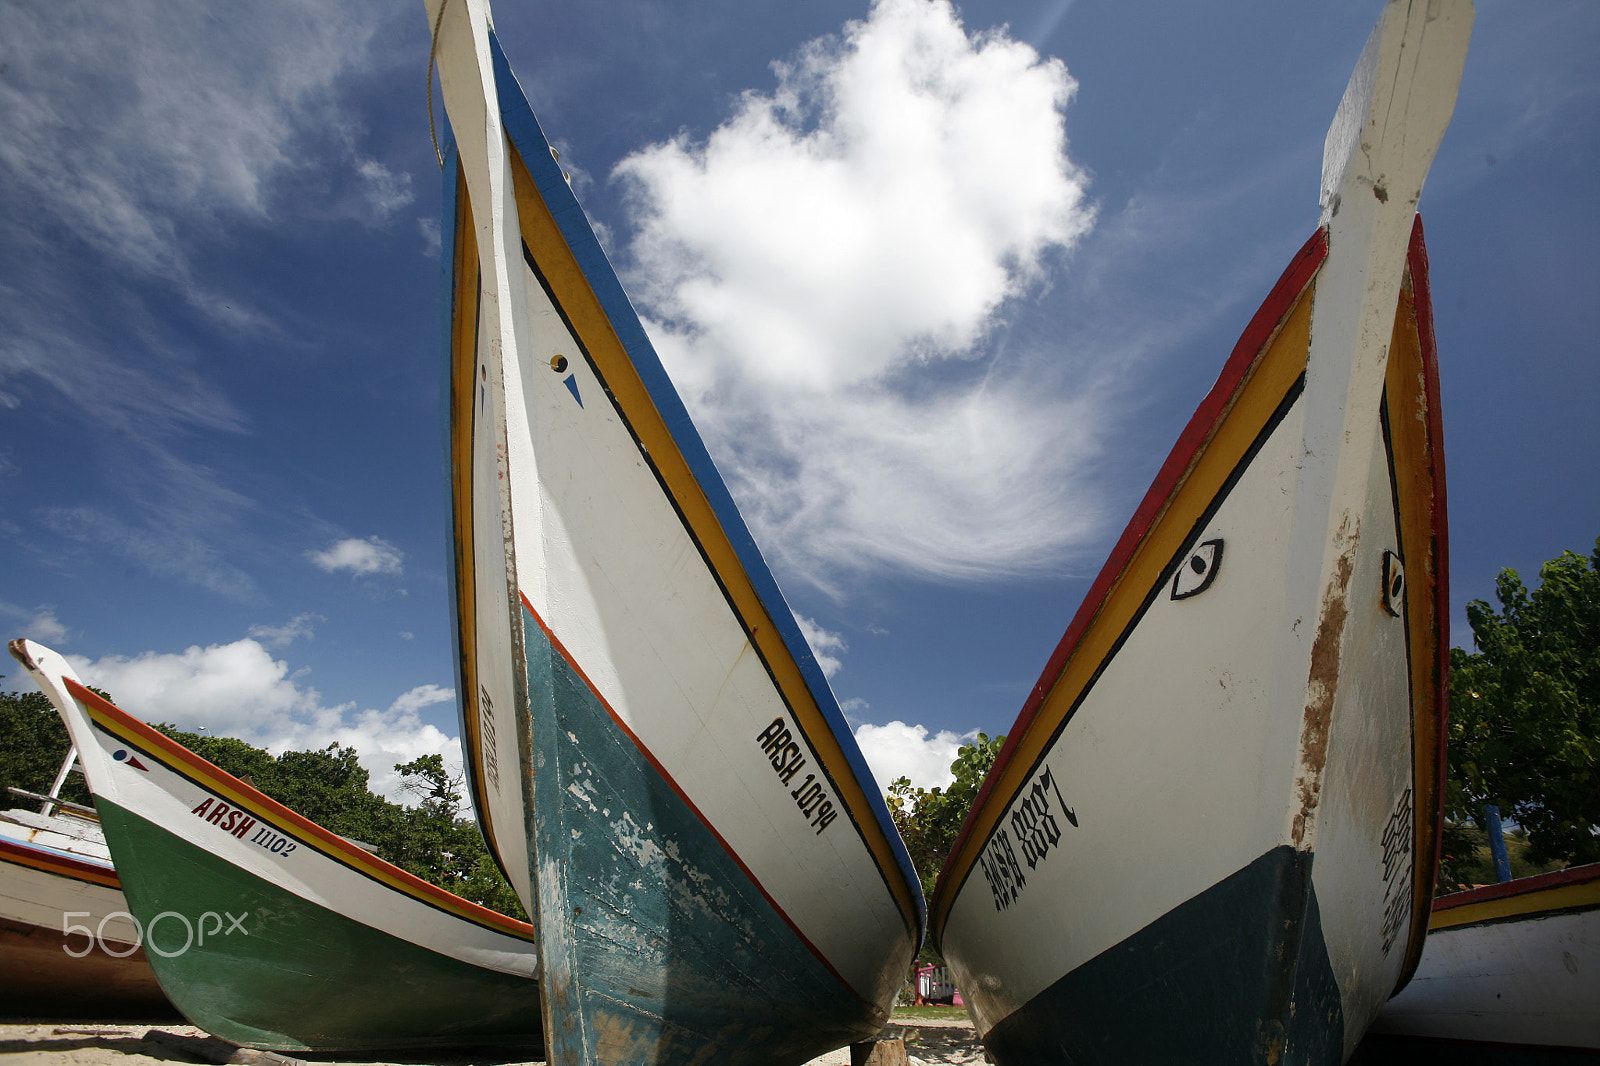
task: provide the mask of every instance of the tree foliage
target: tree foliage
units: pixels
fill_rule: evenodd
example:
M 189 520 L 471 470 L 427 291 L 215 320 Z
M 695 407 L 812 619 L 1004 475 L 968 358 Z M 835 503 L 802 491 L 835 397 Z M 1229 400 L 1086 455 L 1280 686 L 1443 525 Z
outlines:
M 48 699 L 41 691 L 0 693 L 0 807 L 32 805 L 8 791 L 13 787 L 40 794 L 47 793 L 69 747 L 68 732 Z M 64 784 L 59 796 L 66 800 L 86 805 L 92 802 L 81 776 L 74 774 Z
M 461 780 L 448 777 L 440 755 L 427 755 L 394 768 L 406 778 L 401 789 L 422 800 L 412 808 L 392 803 L 369 791 L 369 776 L 355 748 L 333 743 L 323 750 L 287 751 L 275 757 L 238 739 L 197 735 L 159 724 L 156 728 L 223 769 L 326 829 L 372 848 L 379 856 L 417 876 L 472 901 L 525 920 L 521 905 L 490 857 L 474 822 L 456 816 L 462 807 Z
M 335 744 L 321 750 L 283 752 L 276 757 L 239 739 L 186 732 L 169 725 L 157 725 L 157 729 L 229 773 L 328 830 L 373 848 L 378 855 L 413 874 L 472 901 L 525 921 L 522 905 L 490 856 L 474 823 L 459 816 L 463 805 L 461 776 L 449 776 L 438 753 L 394 767 L 404 778 L 402 789 L 421 802 L 411 807 L 394 804 L 369 791 L 369 777 L 354 748 Z M 0 693 L 0 789 L 10 785 L 41 793 L 47 790 L 70 744 L 65 728 L 47 698 L 40 692 Z M 76 774 L 60 794 L 66 799 L 88 804 L 91 798 Z
M 1005 741 L 1004 735 L 991 738 L 980 732 L 973 744 L 961 746 L 950 768 L 955 778 L 948 789 L 935 788 L 931 790 L 913 787 L 908 778 L 902 776 L 889 786 L 887 800 L 892 818 L 906 845 L 926 897 L 931 898 L 938 877 L 981 787 L 983 781 Z
M 1539 587 L 1529 592 L 1514 569 L 1502 570 L 1496 583 L 1500 610 L 1478 599 L 1466 606 L 1476 651 L 1451 650 L 1450 778 L 1446 799 L 1446 853 L 1459 851 L 1469 824 L 1481 826 L 1483 804 L 1497 804 L 1504 818 L 1527 831 L 1527 861 L 1540 865 L 1557 861 L 1574 864 L 1600 861 L 1600 538 L 1589 559 L 1569 550 L 1541 566 Z M 1459 872 L 1447 863 L 1447 879 Z

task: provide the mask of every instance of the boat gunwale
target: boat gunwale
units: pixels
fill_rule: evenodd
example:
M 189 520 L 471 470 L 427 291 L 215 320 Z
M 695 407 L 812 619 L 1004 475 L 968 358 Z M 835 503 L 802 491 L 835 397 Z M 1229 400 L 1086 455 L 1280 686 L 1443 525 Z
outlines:
M 83 882 L 121 891 L 120 880 L 110 862 L 101 864 L 91 859 L 33 842 L 20 841 L 0 836 L 0 861 Z
M 446 305 L 443 326 L 446 359 L 441 394 L 444 407 L 443 444 L 448 475 L 445 480 L 446 506 L 451 515 L 451 552 L 447 569 L 448 597 L 455 648 L 456 708 L 462 731 L 465 779 L 480 833 L 492 862 L 509 885 L 516 885 L 500 853 L 493 814 L 481 772 L 483 747 L 478 693 L 476 585 L 462 577 L 476 573 L 474 518 L 469 504 L 470 486 L 461 476 L 463 466 L 470 479 L 473 421 L 456 417 L 463 408 L 472 411 L 472 388 L 460 389 L 462 364 L 467 367 L 466 379 L 470 384 L 477 359 L 478 322 L 460 313 L 458 293 L 469 284 L 476 291 L 481 282 L 475 239 L 465 194 L 465 178 L 452 129 L 446 119 L 441 153 L 444 173 L 442 203 L 454 206 L 443 214 L 441 245 L 454 250 L 443 266 Z M 470 272 L 462 277 L 464 263 Z
M 1432 903 L 1433 919 L 1429 932 L 1439 932 L 1485 922 L 1520 919 L 1546 912 L 1589 909 L 1600 905 L 1600 863 L 1592 863 L 1503 882 L 1480 886 L 1436 898 Z M 1568 889 L 1590 890 L 1576 893 L 1561 891 Z M 1463 909 L 1469 909 L 1468 913 L 1452 914 Z
M 511 69 L 495 32 L 489 34 L 501 121 L 514 156 L 513 174 L 521 171 L 588 293 L 625 360 L 649 410 L 627 411 L 588 350 L 583 353 L 656 477 L 765 668 L 781 700 L 804 734 L 821 768 L 844 801 L 844 807 L 910 933 L 919 944 L 926 930 L 927 906 L 908 853 L 833 694 L 751 534 L 584 215 L 548 148 L 548 142 Z M 654 421 L 653 435 L 662 433 L 700 500 L 687 501 L 704 511 L 712 530 L 690 521 L 659 465 L 663 458 L 658 440 L 647 445 L 632 422 L 641 415 Z M 724 568 L 713 564 L 703 539 L 708 532 L 719 538 L 737 568 L 735 576 L 760 614 L 754 618 L 732 593 Z M 464 296 L 456 278 L 450 279 L 452 351 L 458 346 L 454 335 Z M 781 681 L 771 660 L 775 651 L 793 667 L 795 681 Z M 581 348 L 586 350 L 585 332 L 568 323 Z M 527 219 L 521 225 L 524 253 L 528 252 Z M 521 180 L 514 180 L 520 207 L 523 196 Z M 451 476 L 459 481 L 455 462 Z M 641 751 L 650 754 L 636 736 Z
M 1426 533 L 1422 538 L 1429 558 L 1433 597 L 1430 605 L 1406 600 L 1407 650 L 1413 712 L 1414 780 L 1418 787 L 1414 821 L 1419 840 L 1427 832 L 1427 855 L 1416 849 L 1413 856 L 1414 895 L 1407 951 L 1394 992 L 1404 988 L 1420 965 L 1442 850 L 1444 808 L 1440 800 L 1445 790 L 1448 767 L 1449 683 L 1450 677 L 1448 507 L 1441 396 L 1428 255 L 1421 213 L 1415 214 L 1407 245 L 1405 279 L 1409 284 L 1412 303 L 1409 319 L 1416 332 L 1417 358 L 1422 380 L 1421 396 L 1426 416 L 1421 436 L 1425 445 L 1429 498 Z M 1414 621 L 1425 620 L 1428 606 L 1432 608 L 1432 628 L 1424 636 L 1434 642 L 1433 662 L 1423 665 L 1412 660 L 1416 637 L 1409 629 Z M 1426 705 L 1416 687 L 1432 671 L 1433 704 Z M 1422 516 L 1402 512 L 1396 499 L 1396 526 L 1415 525 Z M 1422 770 L 1431 762 L 1432 780 L 1425 779 Z M 1401 473 L 1392 473 L 1397 498 Z M 1402 552 L 1413 553 L 1402 534 Z M 1424 475 L 1412 469 L 1403 475 L 1416 478 Z M 1385 375 L 1385 395 L 1394 360 Z M 1432 724 L 1432 736 L 1423 735 L 1423 727 Z M 1427 824 L 1423 822 L 1425 810 L 1433 813 Z M 1425 795 L 1419 787 L 1426 784 L 1432 792 Z
M 1327 229 L 1320 226 L 1295 254 L 1243 331 L 1210 391 L 1189 420 L 1094 581 L 1028 697 L 977 794 L 936 883 L 930 928 L 934 945 L 941 943 L 944 923 L 975 862 L 976 854 L 993 834 L 993 824 L 975 841 L 983 813 L 992 805 L 999 811 L 1010 805 L 1038 763 L 1048 754 L 1050 743 L 1046 737 L 1037 756 L 1020 773 L 1015 767 L 1019 749 L 1035 728 L 1047 700 L 1148 535 L 1155 529 L 1228 415 L 1276 335 L 1290 317 L 1327 257 Z M 1052 736 L 1066 721 L 1050 723 Z M 1003 786 L 1010 789 L 1003 803 L 998 798 Z
M 102 698 L 71 677 L 65 678 L 68 691 L 85 707 L 93 727 L 139 749 L 170 771 L 221 797 L 282 831 L 291 831 L 298 841 L 357 873 L 457 919 L 518 940 L 536 943 L 536 929 L 530 925 L 458 896 L 360 848 L 230 774 Z

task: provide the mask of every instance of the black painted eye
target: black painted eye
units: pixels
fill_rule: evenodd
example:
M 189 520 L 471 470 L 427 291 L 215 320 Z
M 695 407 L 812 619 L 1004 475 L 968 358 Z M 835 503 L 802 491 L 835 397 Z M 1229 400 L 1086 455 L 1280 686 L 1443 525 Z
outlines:
M 1223 540 L 1219 538 L 1203 542 L 1191 549 L 1186 564 L 1180 567 L 1174 577 L 1170 597 L 1175 600 L 1186 599 L 1206 590 L 1214 580 L 1219 568 L 1223 550 Z
M 551 368 L 558 374 L 565 372 L 568 366 L 568 361 L 566 357 L 562 355 L 555 355 L 550 361 Z
M 1393 552 L 1386 550 L 1383 555 L 1382 566 L 1382 605 L 1385 611 L 1396 617 L 1400 617 L 1405 587 L 1404 565 L 1400 558 Z

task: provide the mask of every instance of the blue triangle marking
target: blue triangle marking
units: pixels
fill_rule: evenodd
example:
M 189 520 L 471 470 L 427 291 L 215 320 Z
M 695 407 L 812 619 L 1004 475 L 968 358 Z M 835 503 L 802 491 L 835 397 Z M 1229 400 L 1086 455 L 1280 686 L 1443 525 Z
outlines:
M 564 383 L 582 408 L 583 404 L 575 378 L 575 374 L 566 376 Z

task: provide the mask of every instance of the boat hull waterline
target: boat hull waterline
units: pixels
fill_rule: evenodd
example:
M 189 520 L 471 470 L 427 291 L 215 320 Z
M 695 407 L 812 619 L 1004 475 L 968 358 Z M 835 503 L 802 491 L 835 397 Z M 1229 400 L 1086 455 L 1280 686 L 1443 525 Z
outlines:
M 176 1016 L 176 1011 L 164 995 L 143 949 L 111 862 L 9 835 L 0 826 L 0 1000 L 6 1013 L 19 1016 L 95 1019 L 124 1018 L 156 1019 Z
M 169 998 L 195 1025 L 241 1046 L 300 1051 L 345 1051 L 481 1045 L 537 1046 L 541 1022 L 534 931 L 529 924 L 499 915 L 423 881 L 308 821 L 112 705 L 83 686 L 60 656 L 30 641 L 13 641 L 12 650 L 60 711 L 77 748 L 132 915 L 138 920 L 151 964 Z
M 1451 108 L 1471 20 L 1470 5 L 1444 3 L 1431 19 L 1420 5 L 1394 3 L 1372 35 L 1328 139 L 1322 227 L 1298 253 L 1253 319 L 1093 585 L 1010 734 L 941 876 L 930 923 L 989 1051 L 1000 1064 L 1177 1061 L 1196 1063 L 1341 1063 L 1352 1053 L 1376 1011 L 1417 965 L 1435 868 L 1445 702 L 1447 552 L 1437 373 L 1425 249 L 1414 203 Z

